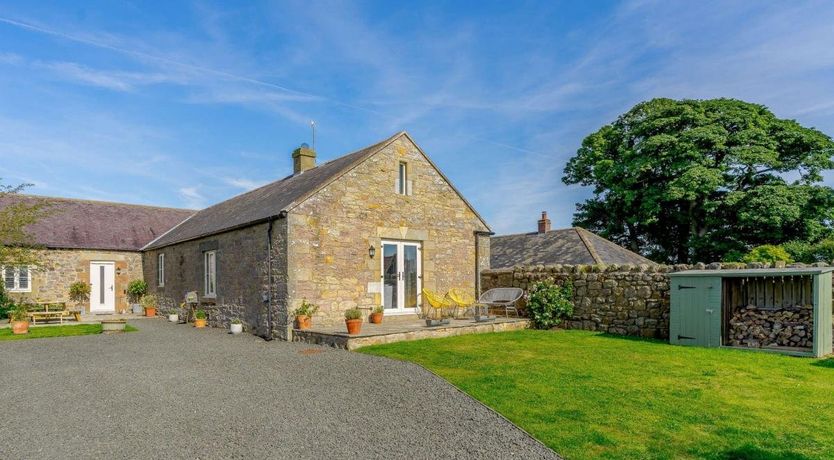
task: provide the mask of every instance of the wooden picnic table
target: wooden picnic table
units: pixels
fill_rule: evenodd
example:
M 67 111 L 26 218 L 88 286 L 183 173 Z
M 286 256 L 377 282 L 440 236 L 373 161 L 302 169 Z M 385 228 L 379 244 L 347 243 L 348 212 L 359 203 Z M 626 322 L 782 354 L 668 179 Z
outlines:
M 62 325 L 65 318 L 73 317 L 75 321 L 80 321 L 81 311 L 70 311 L 66 309 L 66 303 L 62 302 L 49 302 L 47 303 L 40 303 L 36 304 L 36 308 L 28 312 L 28 315 L 33 325 L 36 325 L 38 320 L 47 321 L 58 319 Z

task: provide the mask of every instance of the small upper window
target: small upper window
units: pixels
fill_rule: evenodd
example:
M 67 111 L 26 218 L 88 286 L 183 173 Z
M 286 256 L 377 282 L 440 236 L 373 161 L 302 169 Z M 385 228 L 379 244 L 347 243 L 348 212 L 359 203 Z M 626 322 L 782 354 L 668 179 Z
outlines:
M 165 254 L 161 252 L 158 256 L 158 287 L 164 287 L 165 279 Z
M 408 168 L 406 162 L 400 162 L 398 172 L 397 193 L 403 195 L 408 195 Z
M 4 267 L 2 271 L 3 277 L 4 287 L 6 291 L 15 292 L 31 292 L 30 277 L 30 271 L 29 267 L 22 266 L 24 267 Z
M 208 251 L 204 253 L 204 273 L 205 277 L 204 288 L 204 295 L 207 297 L 216 297 L 216 251 Z

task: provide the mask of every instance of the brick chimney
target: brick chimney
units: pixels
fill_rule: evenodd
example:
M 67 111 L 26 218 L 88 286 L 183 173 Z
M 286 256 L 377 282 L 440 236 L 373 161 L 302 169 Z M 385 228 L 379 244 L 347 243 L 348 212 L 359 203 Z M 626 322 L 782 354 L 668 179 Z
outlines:
M 551 223 L 550 219 L 548 219 L 546 211 L 542 211 L 541 219 L 538 222 L 538 233 L 544 233 L 550 231 L 551 227 Z
M 296 175 L 313 168 L 316 166 L 316 152 L 307 145 L 309 144 L 303 143 L 300 147 L 294 150 L 292 154 L 294 171 L 293 174 Z

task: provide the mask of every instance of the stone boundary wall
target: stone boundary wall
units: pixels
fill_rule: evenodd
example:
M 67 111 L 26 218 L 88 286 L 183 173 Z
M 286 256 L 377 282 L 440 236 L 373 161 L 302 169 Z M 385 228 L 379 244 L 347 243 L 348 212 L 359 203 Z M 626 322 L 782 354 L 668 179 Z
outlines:
M 518 287 L 526 290 L 536 282 L 548 280 L 558 284 L 570 281 L 574 287 L 574 316 L 564 323 L 567 328 L 600 331 L 616 334 L 667 339 L 669 334 L 669 322 L 670 306 L 668 273 L 693 269 L 699 270 L 785 268 L 785 263 L 776 264 L 756 263 L 721 263 L 684 265 L 558 265 L 518 266 L 513 268 L 484 270 L 481 274 L 482 291 L 498 287 Z M 808 264 L 788 264 L 788 268 L 817 267 L 828 267 L 825 263 Z

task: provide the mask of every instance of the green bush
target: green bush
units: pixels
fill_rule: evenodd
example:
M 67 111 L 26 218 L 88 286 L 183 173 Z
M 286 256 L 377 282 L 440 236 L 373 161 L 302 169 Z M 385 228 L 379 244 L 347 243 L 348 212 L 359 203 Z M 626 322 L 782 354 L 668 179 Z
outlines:
M 534 327 L 541 329 L 548 329 L 556 326 L 561 323 L 563 318 L 569 317 L 573 314 L 574 306 L 572 301 L 573 287 L 569 282 L 561 286 L 548 282 L 538 282 L 528 292 L 527 308 L 529 316 L 533 323 Z
M 789 263 L 793 262 L 791 255 L 781 246 L 767 244 L 755 247 L 742 257 L 742 261 L 747 263 L 754 262 L 772 263 L 779 261 Z
M 141 302 L 142 307 L 147 308 L 153 308 L 157 307 L 158 300 L 156 296 L 152 294 L 148 294 L 150 295 L 145 295 L 141 297 L 140 304 Z
M 89 283 L 79 282 L 75 282 L 70 285 L 69 290 L 69 297 L 71 301 L 78 303 L 82 303 L 88 301 L 90 293 L 91 287 Z
M 9 313 L 9 317 L 10 321 L 28 321 L 28 310 L 26 305 L 22 303 L 18 303 L 11 309 Z
M 144 280 L 139 279 L 131 281 L 128 285 L 127 290 L 128 297 L 131 302 L 135 303 L 140 301 L 143 296 L 147 293 L 148 289 L 147 283 Z
M 307 300 L 303 298 L 301 306 L 294 310 L 294 316 L 307 316 L 311 317 L 318 311 L 319 307 L 306 301 Z
M 207 315 L 205 311 L 201 309 L 200 310 L 196 310 L 195 315 L 195 319 L 206 319 Z
M 348 320 L 361 319 L 363 316 L 362 311 L 358 308 L 353 308 L 345 311 L 344 315 L 346 320 Z
M 786 243 L 782 245 L 795 261 L 804 263 L 825 262 L 830 263 L 834 258 L 834 238 L 827 238 L 815 243 L 810 243 L 799 241 L 794 241 Z
M 0 282 L 0 319 L 7 318 L 10 312 L 16 305 L 14 301 L 6 292 L 4 286 L 2 282 Z

